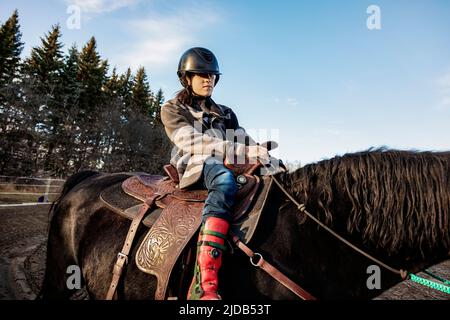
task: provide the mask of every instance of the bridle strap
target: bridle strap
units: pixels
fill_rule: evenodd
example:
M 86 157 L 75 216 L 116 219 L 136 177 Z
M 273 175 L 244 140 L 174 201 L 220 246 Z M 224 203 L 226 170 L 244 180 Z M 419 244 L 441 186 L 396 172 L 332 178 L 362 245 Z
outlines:
M 395 269 L 384 263 L 362 250 L 357 247 L 342 237 L 327 226 L 307 211 L 305 205 L 297 202 L 282 185 L 273 174 L 271 178 L 283 192 L 297 207 L 300 212 L 304 213 L 311 219 L 328 232 L 339 240 L 344 243 L 351 248 L 367 258 L 382 266 L 386 269 L 392 272 L 401 276 L 403 280 L 407 279 L 408 275 L 407 271 L 401 269 L 399 270 Z
M 250 259 L 251 263 L 255 266 L 259 267 L 280 283 L 299 297 L 304 300 L 318 300 L 305 290 L 291 280 L 276 268 L 264 259 L 261 254 L 253 252 L 251 249 L 242 242 L 240 240 L 236 235 L 233 235 L 233 240 L 237 247 L 243 251 Z M 258 261 L 254 263 L 253 259 L 256 257 L 259 257 Z

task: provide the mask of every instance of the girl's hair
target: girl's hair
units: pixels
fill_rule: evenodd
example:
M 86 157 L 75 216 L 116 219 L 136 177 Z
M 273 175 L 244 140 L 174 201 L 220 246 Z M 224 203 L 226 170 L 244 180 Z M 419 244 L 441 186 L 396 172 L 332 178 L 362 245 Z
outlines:
M 181 77 L 181 81 L 184 87 L 184 88 L 179 91 L 176 93 L 176 97 L 179 102 L 183 104 L 190 105 L 192 105 L 193 101 L 193 96 L 194 98 L 193 92 L 191 87 L 188 83 L 187 78 L 191 78 L 192 76 L 189 72 L 185 72 Z
M 192 105 L 194 96 L 191 88 L 189 86 L 185 88 L 184 88 L 176 93 L 176 97 L 178 101 L 182 104 L 187 105 Z

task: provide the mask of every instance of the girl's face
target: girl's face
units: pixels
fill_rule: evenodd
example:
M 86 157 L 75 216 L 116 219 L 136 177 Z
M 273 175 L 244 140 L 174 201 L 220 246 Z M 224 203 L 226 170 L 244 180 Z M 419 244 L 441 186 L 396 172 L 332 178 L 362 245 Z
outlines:
M 216 76 L 215 74 L 210 74 L 204 73 L 206 74 L 195 74 L 194 73 L 192 77 L 187 77 L 188 82 L 191 86 L 194 93 L 194 94 L 199 95 L 197 96 L 207 97 L 211 96 L 214 89 L 214 87 Z

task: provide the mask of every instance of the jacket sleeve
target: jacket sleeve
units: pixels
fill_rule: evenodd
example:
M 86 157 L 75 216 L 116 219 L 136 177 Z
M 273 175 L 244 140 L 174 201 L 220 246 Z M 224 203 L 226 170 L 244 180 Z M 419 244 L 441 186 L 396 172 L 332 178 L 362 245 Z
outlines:
M 183 153 L 189 153 L 192 155 L 219 155 L 224 157 L 227 153 L 234 148 L 236 154 L 245 154 L 245 145 L 239 143 L 235 144 L 233 142 L 220 139 L 207 134 L 202 133 L 202 128 L 201 123 L 192 125 L 189 121 L 183 114 L 181 108 L 171 103 L 166 103 L 161 110 L 161 119 L 168 137 L 174 145 L 183 151 Z

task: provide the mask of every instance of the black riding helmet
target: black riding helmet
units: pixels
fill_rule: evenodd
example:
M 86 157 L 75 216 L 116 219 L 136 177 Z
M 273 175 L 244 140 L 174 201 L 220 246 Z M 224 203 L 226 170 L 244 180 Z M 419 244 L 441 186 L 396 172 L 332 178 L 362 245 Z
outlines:
M 219 80 L 220 74 L 219 67 L 217 59 L 213 53 L 209 50 L 205 48 L 198 47 L 194 47 L 187 50 L 181 57 L 179 62 L 177 74 L 181 83 L 183 87 L 187 87 L 186 73 L 207 73 L 216 75 L 215 86 Z

